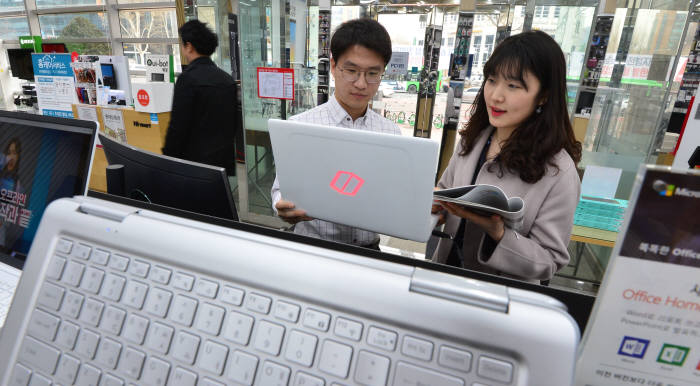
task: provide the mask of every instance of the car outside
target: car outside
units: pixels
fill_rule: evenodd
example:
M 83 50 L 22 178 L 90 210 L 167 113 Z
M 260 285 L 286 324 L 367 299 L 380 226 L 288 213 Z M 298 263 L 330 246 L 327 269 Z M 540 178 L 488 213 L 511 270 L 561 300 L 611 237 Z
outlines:
M 472 104 L 476 99 L 481 88 L 477 87 L 473 87 L 466 89 L 463 93 L 462 98 L 462 102 Z
M 389 97 L 397 91 L 402 91 L 403 87 L 395 80 L 382 80 L 379 87 L 379 91 L 381 92 L 382 97 Z

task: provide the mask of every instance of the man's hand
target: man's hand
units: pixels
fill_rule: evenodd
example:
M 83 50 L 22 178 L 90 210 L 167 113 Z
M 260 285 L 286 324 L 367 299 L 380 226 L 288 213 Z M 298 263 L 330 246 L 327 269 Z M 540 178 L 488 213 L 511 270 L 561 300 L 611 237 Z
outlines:
M 289 201 L 281 200 L 274 205 L 278 212 L 278 216 L 284 221 L 291 224 L 295 224 L 301 221 L 309 221 L 314 219 L 306 215 L 306 212 L 299 209 L 295 209 L 295 204 Z
M 502 217 L 497 215 L 483 216 L 475 213 L 467 209 L 463 206 L 455 203 L 440 201 L 440 204 L 450 213 L 456 216 L 466 219 L 482 228 L 494 241 L 498 242 L 503 238 L 505 231 L 505 227 Z
M 439 219 L 436 225 L 437 226 L 444 224 L 446 220 L 445 211 L 445 210 L 441 204 L 437 203 L 433 203 L 432 207 L 431 208 L 431 214 L 437 214 L 439 218 Z

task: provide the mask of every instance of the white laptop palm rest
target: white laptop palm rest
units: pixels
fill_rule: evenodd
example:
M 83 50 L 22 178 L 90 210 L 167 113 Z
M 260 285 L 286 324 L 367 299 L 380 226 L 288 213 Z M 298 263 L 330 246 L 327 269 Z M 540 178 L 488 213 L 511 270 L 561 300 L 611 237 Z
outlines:
M 45 212 L 0 339 L 0 384 L 7 385 L 311 385 L 410 385 L 459 386 L 492 385 L 570 385 L 580 330 L 560 303 L 546 296 L 418 268 L 241 230 L 221 227 L 84 197 L 54 201 Z
M 270 119 L 268 123 L 279 184 L 283 199 L 293 202 L 297 207 L 305 210 L 309 216 L 384 234 L 423 242 L 427 241 L 436 222 L 431 219 L 430 211 L 438 159 L 439 143 L 425 139 L 312 124 Z

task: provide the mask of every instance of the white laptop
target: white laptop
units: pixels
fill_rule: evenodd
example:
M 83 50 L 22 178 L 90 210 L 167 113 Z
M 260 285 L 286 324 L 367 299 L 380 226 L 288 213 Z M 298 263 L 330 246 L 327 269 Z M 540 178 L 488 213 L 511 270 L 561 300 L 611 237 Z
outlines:
M 439 146 L 437 142 L 425 139 L 281 120 L 270 119 L 268 123 L 279 184 L 283 199 L 293 202 L 297 207 L 305 210 L 310 217 L 321 219 L 397 237 L 423 242 L 427 241 L 436 222 L 430 211 L 438 159 Z
M 580 330 L 561 303 L 544 295 L 421 268 L 419 262 L 408 259 L 402 263 L 381 259 L 380 253 L 233 222 L 227 228 L 87 197 L 57 200 L 45 211 L 0 339 L 0 383 L 6 385 L 231 385 L 430 385 L 453 386 L 496 385 L 570 385 Z

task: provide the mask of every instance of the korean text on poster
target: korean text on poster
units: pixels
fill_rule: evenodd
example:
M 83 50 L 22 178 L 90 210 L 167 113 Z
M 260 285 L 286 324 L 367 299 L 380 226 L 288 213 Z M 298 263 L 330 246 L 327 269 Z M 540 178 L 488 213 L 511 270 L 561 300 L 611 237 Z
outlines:
M 258 95 L 259 98 L 269 98 L 289 100 L 294 100 L 294 70 L 286 68 L 271 68 L 257 67 L 257 73 Z

